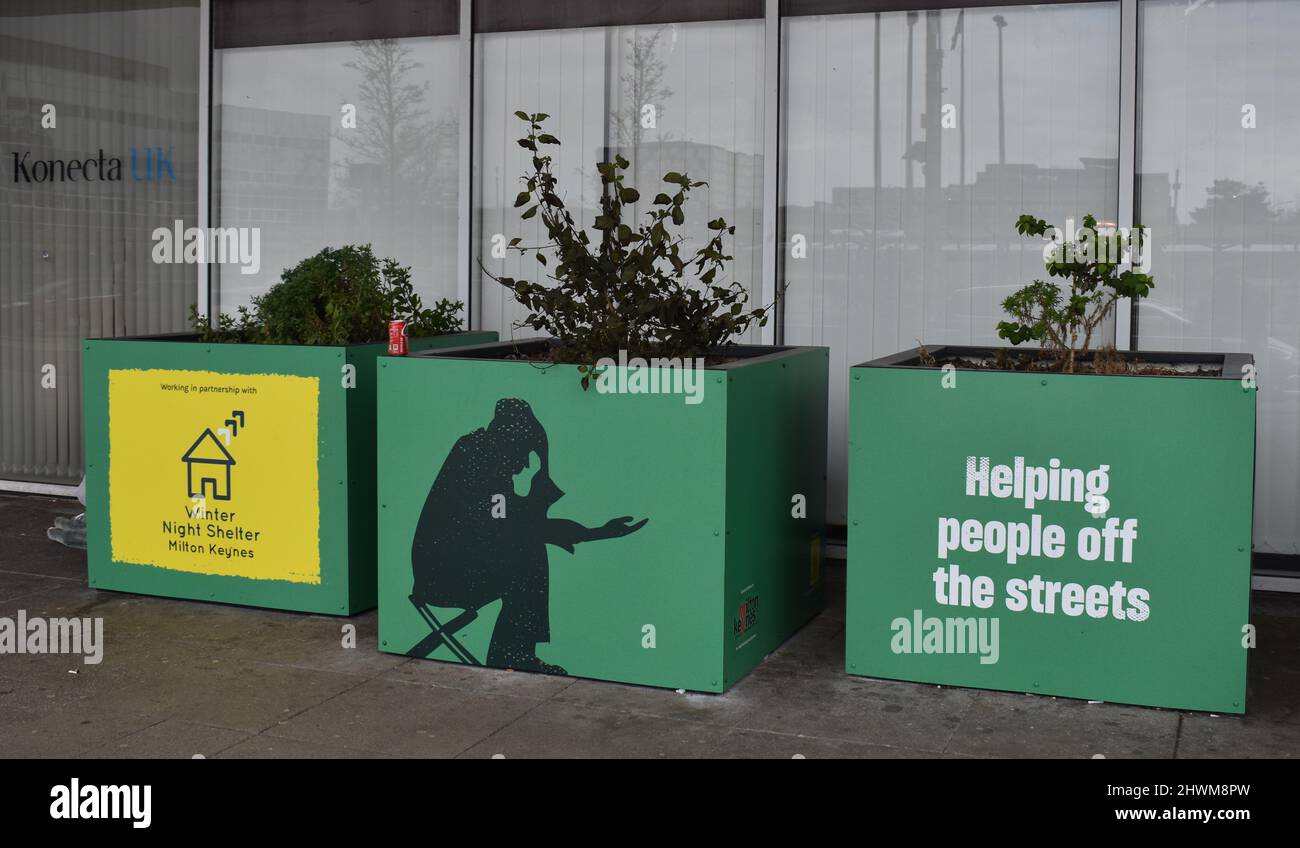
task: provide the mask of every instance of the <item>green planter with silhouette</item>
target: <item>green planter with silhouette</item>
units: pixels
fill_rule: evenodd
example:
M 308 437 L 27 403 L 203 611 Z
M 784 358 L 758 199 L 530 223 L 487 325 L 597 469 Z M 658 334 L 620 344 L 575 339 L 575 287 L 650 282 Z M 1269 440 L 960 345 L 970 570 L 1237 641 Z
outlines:
M 320 345 L 204 343 L 195 336 L 161 337 L 89 340 L 83 346 L 86 471 L 88 579 L 93 588 L 330 614 L 349 615 L 375 606 L 375 361 L 385 359 L 386 344 Z M 494 340 L 496 333 L 478 332 L 409 339 L 411 350 Z
M 828 352 L 823 348 L 729 347 L 726 363 L 687 372 L 630 363 L 607 368 L 609 381 L 582 388 L 578 366 L 530 362 L 549 342 L 535 341 L 436 351 L 379 362 L 379 618 L 381 650 L 438 660 L 711 692 L 723 692 L 822 608 Z M 421 400 L 456 397 L 454 405 Z

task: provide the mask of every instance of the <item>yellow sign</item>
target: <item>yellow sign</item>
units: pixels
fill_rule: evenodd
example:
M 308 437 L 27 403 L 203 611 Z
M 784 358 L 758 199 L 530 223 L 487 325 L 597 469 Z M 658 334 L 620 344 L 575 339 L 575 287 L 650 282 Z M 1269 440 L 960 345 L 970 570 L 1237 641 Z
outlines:
M 175 370 L 112 370 L 109 374 L 109 489 L 112 560 L 193 573 L 319 584 L 318 378 L 268 374 L 247 375 Z

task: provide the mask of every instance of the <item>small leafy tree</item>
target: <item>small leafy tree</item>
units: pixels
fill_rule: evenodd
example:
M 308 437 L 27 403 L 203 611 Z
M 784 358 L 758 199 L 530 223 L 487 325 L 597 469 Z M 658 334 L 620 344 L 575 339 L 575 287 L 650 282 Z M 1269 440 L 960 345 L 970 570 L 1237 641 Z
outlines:
M 389 258 L 379 261 L 369 244 L 326 249 L 283 272 L 281 281 L 253 300 L 253 308 L 239 307 L 238 318 L 222 313 L 214 329 L 195 307 L 191 311 L 192 322 L 204 341 L 312 345 L 340 345 L 386 341 L 390 320 L 405 320 L 410 336 L 438 335 L 459 330 L 461 304 L 444 299 L 427 309 L 410 281 L 410 269 Z
M 1061 236 L 1058 228 L 1028 214 L 1019 216 L 1016 227 L 1019 234 L 1047 238 L 1050 231 L 1057 233 L 1057 244 L 1044 263 L 1048 276 L 1065 279 L 1068 284 L 1038 279 L 1004 299 L 1002 306 L 1013 320 L 998 322 L 998 335 L 1016 345 L 1030 341 L 1040 342 L 1046 354 L 1054 359 L 1063 372 L 1073 373 L 1076 365 L 1089 351 L 1094 332 L 1110 313 L 1119 297 L 1139 299 L 1148 295 L 1155 282 L 1150 275 L 1129 269 L 1120 271 L 1124 259 L 1132 251 L 1140 251 L 1147 236 L 1144 227 L 1134 227 L 1129 235 L 1119 231 L 1099 231 L 1094 215 L 1085 215 L 1084 226 L 1078 233 Z
M 548 148 L 561 142 L 543 129 L 546 113 L 527 114 L 521 111 L 514 114 L 529 127 L 519 145 L 531 153 L 531 170 L 520 179 L 523 186 L 514 203 L 524 221 L 538 216 L 548 237 L 545 244 L 526 246 L 516 237 L 507 246 L 523 254 L 532 253 L 539 264 L 548 269 L 549 284 L 483 273 L 509 289 L 530 314 L 517 325 L 547 333 L 555 339 L 550 356 L 554 361 L 578 363 L 585 389 L 597 361 L 625 349 L 630 356 L 694 357 L 705 355 L 747 331 L 755 323 L 765 326 L 770 308 L 746 310 L 747 292 L 738 282 L 722 282 L 726 264 L 733 258 L 725 252 L 724 237 L 734 235 L 736 229 L 720 217 L 707 223 L 712 237 L 693 253 L 683 249 L 686 203 L 692 191 L 707 184 L 674 171 L 662 178 L 667 188 L 657 194 L 639 221 L 629 209 L 642 197 L 624 178 L 630 163 L 623 155 L 597 165 L 602 191 L 600 210 L 593 221 L 594 236 L 577 223 L 561 197 Z

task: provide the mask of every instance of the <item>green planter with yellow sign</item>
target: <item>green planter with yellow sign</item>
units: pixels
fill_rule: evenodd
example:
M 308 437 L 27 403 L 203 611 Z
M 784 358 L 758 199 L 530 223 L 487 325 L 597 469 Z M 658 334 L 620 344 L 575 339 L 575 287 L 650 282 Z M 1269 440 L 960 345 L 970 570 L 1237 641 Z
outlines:
M 1154 366 L 1161 376 L 993 370 L 993 349 L 946 347 L 914 350 L 850 369 L 849 513 L 846 660 L 848 673 L 875 677 L 1185 709 L 1240 713 L 1245 709 L 1255 437 L 1255 371 L 1250 355 L 1170 353 L 1119 354 Z
M 351 614 L 375 606 L 375 364 L 386 352 L 386 344 L 319 346 L 205 343 L 192 336 L 89 340 L 84 345 L 88 578 L 94 588 L 340 615 Z M 409 340 L 413 350 L 496 339 L 495 333 L 462 333 Z
M 547 340 L 436 351 L 379 363 L 379 617 L 381 650 L 431 659 L 711 692 L 723 692 L 818 611 L 824 595 L 821 571 L 825 501 L 827 351 L 822 348 L 728 347 L 722 364 L 681 368 L 635 361 L 608 366 L 584 391 L 577 366 L 540 363 Z M 433 399 L 455 397 L 449 406 Z

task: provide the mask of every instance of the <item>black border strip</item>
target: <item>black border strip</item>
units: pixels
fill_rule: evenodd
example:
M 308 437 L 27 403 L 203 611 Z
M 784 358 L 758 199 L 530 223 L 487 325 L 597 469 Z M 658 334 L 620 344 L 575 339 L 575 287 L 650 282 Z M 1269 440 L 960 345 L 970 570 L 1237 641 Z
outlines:
M 1252 556 L 1254 573 L 1258 574 L 1262 572 L 1268 572 L 1267 576 L 1291 578 L 1300 577 L 1300 555 L 1258 552 L 1253 552 Z
M 213 0 L 212 48 L 217 49 L 449 35 L 459 33 L 459 0 Z
M 528 31 L 607 26 L 682 23 L 709 21 L 759 19 L 764 17 L 764 0 L 555 0 L 551 2 L 537 2 L 533 0 L 476 0 L 473 4 L 473 29 L 475 33 Z
M 0 18 L 13 17 L 44 16 L 95 13 L 137 11 L 161 9 L 196 8 L 200 7 L 200 0 L 110 0 L 38 0 L 4 0 L 0 13 Z

